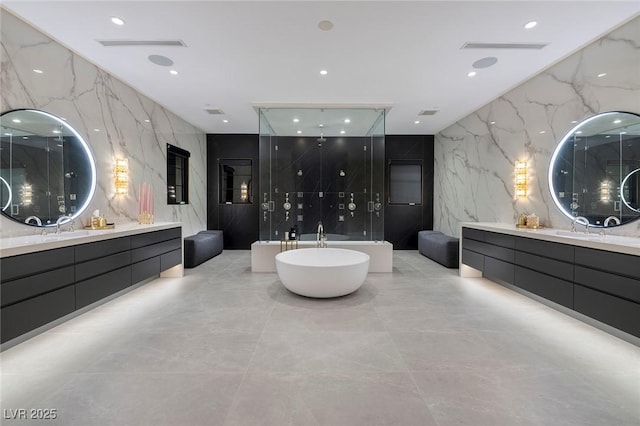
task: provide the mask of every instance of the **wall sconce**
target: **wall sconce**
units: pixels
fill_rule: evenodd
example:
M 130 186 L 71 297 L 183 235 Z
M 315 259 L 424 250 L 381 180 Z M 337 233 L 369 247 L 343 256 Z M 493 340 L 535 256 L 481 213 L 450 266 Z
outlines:
M 613 186 L 611 181 L 607 179 L 604 180 L 600 182 L 600 200 L 601 202 L 606 204 L 611 202 L 612 200 L 612 192 Z
M 114 172 L 115 180 L 115 191 L 117 195 L 127 195 L 128 193 L 129 174 L 128 165 L 128 159 L 116 159 L 115 164 Z
M 518 199 L 527 197 L 528 189 L 528 178 L 527 161 L 516 161 L 515 166 L 515 194 Z
M 248 187 L 247 183 L 243 181 L 240 186 L 240 197 L 241 201 L 246 202 L 248 198 Z
M 33 193 L 32 186 L 33 185 L 25 183 L 22 187 L 22 203 L 24 206 L 28 206 L 32 204 L 32 197 Z

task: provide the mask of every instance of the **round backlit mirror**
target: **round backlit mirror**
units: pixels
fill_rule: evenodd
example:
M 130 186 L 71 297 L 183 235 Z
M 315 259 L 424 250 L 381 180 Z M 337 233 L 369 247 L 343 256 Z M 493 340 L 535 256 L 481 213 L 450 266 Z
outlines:
M 640 217 L 640 202 L 638 198 L 638 184 L 640 177 L 640 115 L 624 112 L 606 112 L 589 118 L 578 124 L 567 133 L 557 146 L 552 156 L 548 176 L 550 190 L 553 200 L 565 216 L 572 220 L 579 216 L 585 217 L 591 226 L 602 227 L 607 221 L 607 226 L 614 226 L 628 223 Z
M 77 217 L 87 208 L 94 194 L 96 185 L 96 171 L 95 162 L 89 147 L 80 134 L 64 120 L 52 114 L 43 111 L 28 109 L 7 111 L 0 116 L 0 207 L 3 215 L 19 222 L 37 226 L 54 226 L 60 216 Z

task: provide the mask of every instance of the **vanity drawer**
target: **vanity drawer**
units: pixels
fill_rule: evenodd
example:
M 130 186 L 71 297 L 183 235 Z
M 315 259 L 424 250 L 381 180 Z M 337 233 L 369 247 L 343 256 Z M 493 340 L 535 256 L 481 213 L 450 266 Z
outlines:
M 462 248 L 462 263 L 481 271 L 484 269 L 484 255 Z
M 65 247 L 56 249 L 37 252 L 4 258 L 0 259 L 0 269 L 3 282 L 60 268 L 74 263 L 74 247 Z
M 124 237 L 122 238 L 118 238 L 75 246 L 75 259 L 76 263 L 84 262 L 90 260 L 101 258 L 105 256 L 131 250 L 131 241 L 130 237 Z
M 135 284 L 146 279 L 152 277 L 157 276 L 161 273 L 160 266 L 160 257 L 156 256 L 131 265 L 132 284 Z
M 491 244 L 512 249 L 515 248 L 515 236 L 510 235 L 491 232 L 485 232 L 485 243 Z
M 514 262 L 515 258 L 514 250 L 507 248 L 494 245 L 487 243 L 474 240 L 464 239 L 463 242 L 463 248 L 488 256 L 506 261 L 512 263 Z
M 612 295 L 622 297 L 640 304 L 640 280 L 630 278 L 595 270 L 581 266 L 575 266 L 575 280 L 576 284 L 580 284 Z
M 182 263 L 182 249 L 180 248 L 161 255 L 160 260 L 160 270 L 163 271 Z
M 568 281 L 572 281 L 574 277 L 574 265 L 572 264 L 544 257 L 518 251 L 517 250 L 515 257 L 515 264 L 530 269 L 542 272 L 542 273 Z
M 640 304 L 636 303 L 588 288 L 578 285 L 574 285 L 574 309 L 578 312 L 640 338 Z
M 131 265 L 81 282 L 76 283 L 75 288 L 75 309 L 79 309 L 122 290 L 131 285 Z
M 181 227 L 158 231 L 131 236 L 131 248 L 134 249 L 155 244 L 164 241 L 178 238 L 179 240 L 181 237 Z
M 12 339 L 57 319 L 66 315 L 74 311 L 75 305 L 74 286 L 72 285 L 5 307 L 1 308 L 1 339 L 2 343 Z
M 0 286 L 0 300 L 3 307 L 27 299 L 70 285 L 74 283 L 74 266 L 68 266 L 66 267 L 50 271 L 7 282 L 2 282 Z
M 515 280 L 514 284 L 518 287 L 569 308 L 573 308 L 573 283 L 532 270 L 519 266 L 515 266 Z
M 489 257 L 485 257 L 484 261 L 484 265 L 483 276 L 494 278 L 504 281 L 511 284 L 514 284 L 515 267 L 513 264 Z
M 529 238 L 521 237 L 517 237 L 515 245 L 516 250 L 533 254 L 558 260 L 571 263 L 574 263 L 574 246 Z
M 83 263 L 76 264 L 75 271 L 76 281 L 81 281 L 131 264 L 131 252 L 126 251 Z
M 575 263 L 581 265 L 591 268 L 611 272 L 615 274 L 622 275 L 640 280 L 640 256 L 636 256 L 595 249 L 580 247 L 576 247 L 575 252 Z
M 485 240 L 485 236 L 487 233 L 486 231 L 478 230 L 476 229 L 463 227 L 462 230 L 462 236 L 466 238 L 468 238 L 479 241 L 483 241 Z
M 148 246 L 143 247 L 132 250 L 132 262 L 138 262 L 152 257 L 159 256 L 165 253 L 178 249 L 182 249 L 182 242 L 181 238 L 176 238 L 171 240 L 165 241 Z

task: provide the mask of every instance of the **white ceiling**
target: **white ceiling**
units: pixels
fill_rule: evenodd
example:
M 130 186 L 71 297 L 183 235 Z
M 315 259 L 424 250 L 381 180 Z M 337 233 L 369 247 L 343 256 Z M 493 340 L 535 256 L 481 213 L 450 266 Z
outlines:
M 2 6 L 207 133 L 258 133 L 258 116 L 255 105 L 373 106 L 390 108 L 386 120 L 386 134 L 434 134 L 640 13 L 640 1 L 352 1 L 348 2 L 312 1 L 59 1 L 3 0 Z M 544 42 L 549 44 L 542 50 L 461 50 L 465 42 Z M 103 47 L 97 39 L 183 40 L 187 47 Z M 476 60 L 489 56 L 498 57 L 497 65 L 479 70 L 474 78 L 466 77 Z M 169 75 L 169 68 L 153 64 L 146 58 L 154 53 L 172 58 L 177 75 Z M 325 19 L 335 24 L 331 31 L 321 31 L 317 24 Z M 110 16 L 119 16 L 127 22 L 123 27 L 111 24 Z M 434 116 L 417 116 L 422 109 L 439 109 Z M 526 30 L 522 26 L 533 19 L 539 23 L 534 29 Z M 209 115 L 205 108 L 224 110 L 225 115 Z M 322 68 L 329 72 L 326 76 L 319 75 Z M 604 69 L 597 72 L 616 72 Z

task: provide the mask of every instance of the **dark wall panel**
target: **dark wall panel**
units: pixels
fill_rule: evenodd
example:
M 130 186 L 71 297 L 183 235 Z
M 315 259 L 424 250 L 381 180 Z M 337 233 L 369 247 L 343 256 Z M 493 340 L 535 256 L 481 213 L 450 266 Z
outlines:
M 224 249 L 250 249 L 250 244 L 259 239 L 259 198 L 257 197 L 259 189 L 259 139 L 257 134 L 207 134 L 207 229 L 223 230 L 224 239 Z M 252 177 L 251 188 L 253 203 L 249 204 L 220 204 L 219 183 L 220 176 L 219 167 L 219 161 L 226 159 L 252 159 Z
M 207 186 L 207 229 L 221 229 L 224 233 L 224 249 L 250 249 L 250 244 L 259 239 L 259 158 L 259 137 L 255 134 L 207 134 L 207 165 L 208 171 Z M 385 165 L 391 160 L 420 160 L 422 164 L 422 204 L 413 206 L 403 205 L 390 205 L 385 201 L 385 239 L 393 243 L 395 249 L 417 249 L 417 231 L 433 228 L 433 186 L 434 176 L 433 153 L 434 139 L 433 135 L 387 135 L 385 141 Z M 220 159 L 251 159 L 253 171 L 252 190 L 254 202 L 250 204 L 220 204 L 219 199 Z M 388 182 L 385 177 L 385 194 L 388 194 Z M 338 171 L 340 167 L 339 155 L 335 162 Z M 324 190 L 331 192 L 329 182 Z
M 434 135 L 386 135 L 385 142 L 385 163 L 387 168 L 391 161 L 402 161 L 409 160 L 422 162 L 422 205 L 390 204 L 388 196 L 385 204 L 385 239 L 393 244 L 395 249 L 418 249 L 417 232 L 421 230 L 433 230 L 433 216 L 434 150 Z M 389 194 L 389 184 L 387 171 L 385 171 L 385 194 Z

